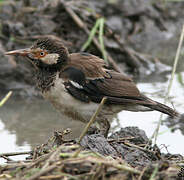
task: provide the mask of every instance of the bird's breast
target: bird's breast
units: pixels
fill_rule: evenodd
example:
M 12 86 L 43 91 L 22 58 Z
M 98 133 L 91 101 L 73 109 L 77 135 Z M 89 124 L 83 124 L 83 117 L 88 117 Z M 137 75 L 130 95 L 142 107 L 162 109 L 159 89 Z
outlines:
M 90 118 L 98 107 L 98 104 L 93 102 L 86 103 L 74 98 L 73 96 L 68 93 L 65 87 L 64 82 L 62 78 L 59 78 L 59 75 L 56 75 L 56 78 L 54 84 L 48 91 L 44 92 L 43 91 L 43 96 L 47 99 L 53 104 L 56 109 L 68 116 L 72 118 L 71 119 L 75 120 L 79 120 L 84 122 L 88 122 Z

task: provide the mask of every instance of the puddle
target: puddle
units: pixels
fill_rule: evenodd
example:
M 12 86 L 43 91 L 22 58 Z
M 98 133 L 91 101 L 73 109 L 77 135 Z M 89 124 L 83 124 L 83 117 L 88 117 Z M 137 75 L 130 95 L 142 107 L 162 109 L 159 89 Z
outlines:
M 119 122 L 115 121 L 113 122 L 112 126 L 117 126 L 118 122 L 122 127 L 131 126 L 137 126 L 145 131 L 148 137 L 151 137 L 154 131 L 157 126 L 157 123 L 160 118 L 161 113 L 156 111 L 148 112 L 134 112 L 122 111 L 122 112 L 118 114 Z M 181 132 L 177 129 L 173 134 L 167 126 L 163 125 L 160 128 L 160 133 L 158 137 L 157 144 L 158 146 L 163 147 L 162 152 L 177 153 L 184 155 L 184 151 L 182 143 L 184 139 L 184 137 Z M 168 86 L 168 85 L 167 81 L 166 83 L 138 83 L 137 85 L 141 92 L 142 92 L 149 97 L 154 100 L 163 103 L 164 101 L 163 97 Z M 172 102 L 174 107 L 178 112 L 183 113 L 184 113 L 184 86 L 183 86 L 178 82 L 178 78 L 179 77 L 175 76 L 170 94 L 171 98 L 171 102 Z M 166 103 L 171 107 L 172 107 L 172 103 Z M 163 119 L 167 117 L 168 116 L 164 115 Z M 184 77 L 184 73 L 182 73 L 182 77 Z M 160 96 L 161 94 L 162 98 Z M 168 148 L 163 148 L 166 147 Z
M 79 136 L 84 125 L 78 122 L 72 121 L 64 117 L 61 117 L 59 113 L 55 111 L 53 107 L 45 100 L 16 100 L 12 98 L 0 109 L 0 143 L 1 141 L 0 153 L 7 152 L 23 151 L 27 151 L 41 143 L 45 143 L 47 139 L 51 136 L 54 130 L 61 130 L 69 127 L 72 129 L 72 133 L 71 138 Z M 118 114 L 119 122 L 119 127 L 133 126 L 137 126 L 145 131 L 149 138 L 154 131 L 156 127 L 156 121 L 159 120 L 160 113 L 155 111 L 151 112 L 132 112 L 124 111 Z M 167 150 L 171 153 L 179 153 L 184 155 L 184 150 L 181 146 L 184 138 L 180 131 L 178 130 L 173 133 L 171 133 L 168 127 L 162 125 L 160 129 L 161 133 L 158 138 L 158 145 L 163 147 L 162 150 L 163 152 L 167 152 Z M 167 83 L 138 83 L 137 85 L 142 92 L 151 98 L 162 103 L 163 99 L 159 95 L 164 95 L 164 92 L 167 88 Z M 184 87 L 178 82 L 176 76 L 173 86 L 172 90 L 170 94 L 174 103 L 174 107 L 180 112 L 184 112 Z M 112 123 L 112 127 L 117 126 L 117 122 L 115 119 Z M 23 158 L 19 156 L 15 158 Z M 3 161 L 1 159 L 0 163 Z M 167 147 L 167 149 L 163 146 Z M 184 78 L 184 72 L 183 75 Z
M 11 151 L 16 152 L 29 151 L 31 149 L 29 144 L 28 144 L 25 142 L 20 146 L 16 144 L 16 136 L 15 132 L 14 135 L 12 132 L 12 134 L 7 130 L 5 130 L 4 123 L 3 125 L 1 118 L 0 120 L 0 140 L 1 144 L 0 149 L 0 153 L 4 153 L 13 152 Z M 23 159 L 27 156 L 25 155 L 21 155 L 19 156 L 15 156 L 13 157 L 12 155 L 11 159 L 16 160 Z M 0 164 L 5 162 L 7 161 L 1 158 L 0 159 Z
M 61 117 L 59 113 L 45 100 L 19 100 L 11 98 L 7 102 L 0 110 L 0 140 L 1 144 L 0 149 L 0 153 L 9 152 L 14 152 L 27 151 L 33 148 L 42 143 L 46 143 L 49 137 L 53 135 L 52 133 L 56 130 L 61 130 L 65 129 L 69 127 L 72 129 L 72 134 L 66 138 L 78 137 L 81 133 L 81 129 L 85 126 L 79 122 L 71 121 L 64 117 Z M 22 156 L 16 156 L 19 158 Z

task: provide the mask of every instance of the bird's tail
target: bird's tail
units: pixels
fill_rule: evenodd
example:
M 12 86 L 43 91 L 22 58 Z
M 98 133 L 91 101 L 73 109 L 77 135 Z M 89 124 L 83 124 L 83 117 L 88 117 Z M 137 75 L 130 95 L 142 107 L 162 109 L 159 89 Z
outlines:
M 163 104 L 156 101 L 154 101 L 146 97 L 147 101 L 152 102 L 152 104 L 145 104 L 144 106 L 148 107 L 153 110 L 159 111 L 163 113 L 168 115 L 173 118 L 178 117 L 180 114 L 175 110 L 166 105 Z

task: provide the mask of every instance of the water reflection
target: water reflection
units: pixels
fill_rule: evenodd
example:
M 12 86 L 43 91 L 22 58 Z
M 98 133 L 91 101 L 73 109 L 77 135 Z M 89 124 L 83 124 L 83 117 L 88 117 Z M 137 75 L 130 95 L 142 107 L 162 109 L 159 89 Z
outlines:
M 44 143 L 52 134 L 56 130 L 61 130 L 65 129 L 69 127 L 72 129 L 72 133 L 69 138 L 78 137 L 84 125 L 79 122 L 72 121 L 66 117 L 62 116 L 54 109 L 50 103 L 46 101 L 41 99 L 37 100 L 36 99 L 32 100 L 18 100 L 10 99 L 0 110 L 0 116 L 1 120 L 4 125 L 4 130 L 8 130 L 10 134 L 16 134 L 16 144 L 22 147 L 25 142 L 29 144 L 33 147 L 40 143 Z
M 16 152 L 17 150 L 17 152 L 28 151 L 30 150 L 30 145 L 25 142 L 20 146 L 16 144 L 16 138 L 17 140 L 16 134 L 14 134 L 10 133 L 7 129 L 6 131 L 4 125 L 1 120 L 0 118 L 0 140 L 1 144 L 0 149 L 0 153 Z M 25 159 L 26 155 L 23 155 L 19 156 L 11 157 L 11 159 L 16 160 Z M 1 158 L 0 159 L 0 164 L 4 163 L 5 162 L 7 161 Z

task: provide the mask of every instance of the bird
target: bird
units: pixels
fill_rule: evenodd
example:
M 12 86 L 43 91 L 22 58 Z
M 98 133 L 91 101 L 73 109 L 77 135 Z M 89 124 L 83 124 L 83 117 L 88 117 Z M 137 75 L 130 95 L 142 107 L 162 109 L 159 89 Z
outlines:
M 32 46 L 28 48 L 6 52 L 6 55 L 12 55 L 24 57 L 30 61 L 34 67 L 35 71 L 34 73 L 37 86 L 41 90 L 43 97 L 51 102 L 56 109 L 73 120 L 76 120 L 88 123 L 91 117 L 96 110 L 103 98 L 106 97 L 106 101 L 100 113 L 96 119 L 104 135 L 107 136 L 110 126 L 109 119 L 111 119 L 118 113 L 123 110 L 139 112 L 140 111 L 150 111 L 155 110 L 168 115 L 172 118 L 178 117 L 179 113 L 175 110 L 163 104 L 153 100 L 147 97 L 140 92 L 131 78 L 119 72 L 108 68 L 104 60 L 94 55 L 85 52 L 73 53 L 69 53 L 68 49 L 61 42 L 48 38 L 41 38 L 34 42 Z

